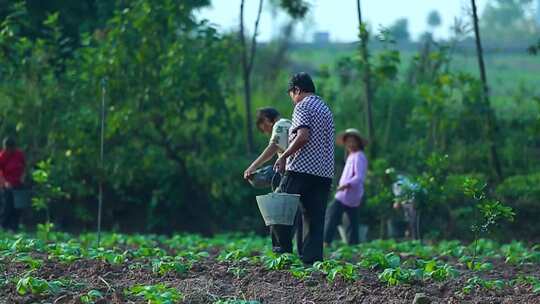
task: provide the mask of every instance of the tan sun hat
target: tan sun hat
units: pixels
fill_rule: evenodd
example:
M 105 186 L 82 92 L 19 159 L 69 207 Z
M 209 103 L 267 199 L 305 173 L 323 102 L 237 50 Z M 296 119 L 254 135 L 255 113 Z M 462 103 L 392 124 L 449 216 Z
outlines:
M 361 134 L 360 131 L 354 128 L 350 128 L 338 134 L 337 138 L 336 139 L 336 143 L 339 145 L 344 145 L 345 139 L 348 136 L 355 136 L 361 143 L 363 147 L 367 146 L 368 142 Z

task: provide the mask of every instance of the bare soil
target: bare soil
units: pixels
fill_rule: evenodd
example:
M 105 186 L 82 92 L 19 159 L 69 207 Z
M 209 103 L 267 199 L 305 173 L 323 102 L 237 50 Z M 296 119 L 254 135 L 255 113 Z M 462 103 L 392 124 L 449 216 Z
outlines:
M 81 303 L 80 296 L 93 289 L 101 291 L 107 298 L 97 303 L 146 303 L 144 300 L 125 296 L 123 290 L 137 284 L 153 284 L 164 283 L 181 291 L 185 296 L 183 303 L 212 303 L 219 299 L 230 298 L 257 300 L 263 303 L 281 304 L 300 303 L 364 303 L 412 304 L 416 293 L 425 293 L 433 303 L 473 303 L 477 304 L 512 303 L 540 303 L 540 295 L 533 293 L 530 286 L 518 285 L 495 291 L 478 289 L 467 295 L 460 293 L 473 273 L 460 268 L 461 275 L 444 283 L 430 282 L 420 282 L 392 287 L 378 281 L 377 271 L 361 270 L 359 278 L 356 282 L 348 282 L 338 279 L 333 282 L 328 282 L 323 274 L 315 274 L 310 278 L 301 280 L 294 278 L 288 271 L 269 271 L 262 267 L 246 264 L 233 265 L 246 270 L 239 277 L 229 271 L 232 264 L 218 261 L 211 257 L 195 264 L 188 273 L 181 274 L 173 273 L 163 276 L 155 275 L 148 266 L 150 261 L 139 260 L 127 262 L 120 266 L 115 266 L 99 260 L 80 260 L 67 264 L 44 258 L 42 267 L 34 271 L 33 276 L 49 280 L 68 279 L 75 283 L 74 288 L 65 288 L 60 294 L 40 296 L 21 296 L 17 294 L 15 284 L 7 281 L 0 290 L 0 303 Z M 494 270 L 480 274 L 482 278 L 510 280 L 520 275 L 540 275 L 539 265 L 513 266 L 495 261 Z M 0 269 L 6 279 L 21 277 L 28 269 L 25 264 L 3 261 L 0 265 Z

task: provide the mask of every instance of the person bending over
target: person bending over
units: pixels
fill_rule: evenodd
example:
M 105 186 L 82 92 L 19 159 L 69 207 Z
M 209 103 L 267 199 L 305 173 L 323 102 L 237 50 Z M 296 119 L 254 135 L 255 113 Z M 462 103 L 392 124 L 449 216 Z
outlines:
M 267 162 L 271 160 L 276 154 L 279 156 L 287 149 L 288 143 L 289 130 L 292 124 L 291 120 L 280 118 L 280 114 L 276 109 L 269 107 L 257 109 L 256 125 L 259 131 L 270 136 L 269 142 L 267 146 L 261 153 L 250 165 L 244 172 L 244 178 L 247 180 L 253 178 L 259 168 Z M 273 172 L 272 166 L 269 166 L 260 171 L 266 174 L 270 171 L 270 178 L 272 178 Z

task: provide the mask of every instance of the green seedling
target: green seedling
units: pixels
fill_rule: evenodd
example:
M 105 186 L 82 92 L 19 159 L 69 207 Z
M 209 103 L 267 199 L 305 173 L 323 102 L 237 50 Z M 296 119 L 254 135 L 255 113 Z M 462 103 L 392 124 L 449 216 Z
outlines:
M 436 249 L 435 252 L 436 252 L 441 256 L 447 256 L 454 257 L 458 258 L 464 255 L 466 248 L 466 247 L 462 245 L 459 241 L 443 241 L 438 244 Z
M 31 270 L 35 270 L 41 268 L 43 261 L 39 259 L 35 259 L 30 256 L 25 254 L 25 255 L 18 257 L 15 258 L 14 261 L 23 263 L 27 265 Z
M 479 252 L 479 241 L 480 233 L 488 232 L 491 227 L 496 225 L 499 221 L 504 220 L 513 221 L 515 214 L 512 208 L 504 205 L 499 201 L 488 199 L 485 189 L 487 184 L 473 178 L 467 178 L 463 184 L 464 194 L 474 201 L 475 206 L 474 219 L 475 224 L 471 227 L 474 234 L 474 245 L 471 268 L 475 268 L 476 259 Z M 478 211 L 481 215 L 481 217 L 478 216 Z
M 360 266 L 371 269 L 378 269 L 395 268 L 400 266 L 401 260 L 399 256 L 392 252 L 385 255 L 382 251 L 370 251 L 364 254 L 360 263 Z
M 478 288 L 483 288 L 487 290 L 499 290 L 503 289 L 506 285 L 506 283 L 502 280 L 486 280 L 481 278 L 477 276 L 471 277 L 473 278 L 468 279 L 465 287 L 463 287 L 462 291 L 464 294 L 468 294 L 472 292 L 474 290 Z
M 77 260 L 82 258 L 81 248 L 80 244 L 74 243 L 59 243 L 55 244 L 50 244 L 47 250 L 49 258 L 55 259 L 61 262 L 70 264 Z
M 381 281 L 386 283 L 391 286 L 394 286 L 407 283 L 410 283 L 415 280 L 420 281 L 423 277 L 423 273 L 422 269 L 407 269 L 399 267 L 394 268 L 388 268 L 383 271 L 378 277 Z
M 357 272 L 357 268 L 355 265 L 345 262 L 339 262 L 335 260 L 326 260 L 326 261 L 314 263 L 313 268 L 324 273 L 327 277 L 327 281 L 333 282 L 338 276 L 342 277 L 345 281 L 355 281 L 358 277 Z
M 453 267 L 447 264 L 441 264 L 434 260 L 427 261 L 419 261 L 420 266 L 423 273 L 423 279 L 430 279 L 441 282 L 453 277 L 457 277 L 458 273 Z
M 227 272 L 232 274 L 238 279 L 242 277 L 247 273 L 247 269 L 245 268 L 240 267 L 236 267 L 232 266 L 234 267 L 229 267 L 227 270 Z
M 100 248 L 96 250 L 93 249 L 89 250 L 87 255 L 86 257 L 105 261 L 113 265 L 119 265 L 125 263 L 127 259 L 127 256 L 128 252 L 126 251 L 122 253 L 115 252 L 114 250 Z
M 513 286 L 514 285 L 517 284 L 530 285 L 531 287 L 532 292 L 536 294 L 540 294 L 540 281 L 537 277 L 531 276 L 521 276 L 511 282 Z
M 27 277 L 22 278 L 17 282 L 16 287 L 17 292 L 21 295 L 31 294 L 38 295 L 51 294 L 55 294 L 59 293 L 61 289 L 64 285 L 61 281 L 55 281 L 49 282 L 46 280 L 29 276 L 25 276 Z
M 152 271 L 157 274 L 161 275 L 165 275 L 172 272 L 181 273 L 187 273 L 191 267 L 191 265 L 177 260 L 171 260 L 172 258 L 167 259 L 166 257 L 162 260 L 154 260 L 152 263 Z
M 282 270 L 290 268 L 294 264 L 298 265 L 302 263 L 292 254 L 280 254 L 270 253 L 261 257 L 263 264 L 268 270 Z
M 94 304 L 98 301 L 103 299 L 104 297 L 102 293 L 100 291 L 96 290 L 92 290 L 83 295 L 80 297 L 80 301 L 84 304 Z
M 126 290 L 125 294 L 137 297 L 141 297 L 150 304 L 172 304 L 176 303 L 180 301 L 184 298 L 183 294 L 173 288 L 167 286 L 163 284 L 159 284 L 155 285 L 136 285 Z
M 310 277 L 313 272 L 317 271 L 315 268 L 311 267 L 304 267 L 303 265 L 299 265 L 297 266 L 292 266 L 289 270 L 292 276 L 298 279 L 304 279 Z
M 538 245 L 529 250 L 523 243 L 515 241 L 511 243 L 501 247 L 501 251 L 505 258 L 506 263 L 515 265 L 529 263 L 536 263 L 540 262 L 540 251 L 537 251 Z
M 231 251 L 222 251 L 218 257 L 217 256 L 218 261 L 224 262 L 222 261 L 236 262 L 249 260 L 251 256 L 251 252 L 247 250 L 243 249 L 235 249 Z
M 482 262 L 474 261 L 473 257 L 469 256 L 464 256 L 459 259 L 459 262 L 464 263 L 467 268 L 468 269 L 474 271 L 489 271 L 493 269 L 493 264 L 489 262 Z

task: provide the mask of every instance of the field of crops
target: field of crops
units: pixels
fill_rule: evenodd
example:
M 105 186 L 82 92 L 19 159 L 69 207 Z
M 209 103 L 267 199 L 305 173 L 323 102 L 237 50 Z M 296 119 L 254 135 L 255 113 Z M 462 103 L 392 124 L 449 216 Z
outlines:
M 417 293 L 423 293 L 434 303 L 540 303 L 540 246 L 527 246 L 521 243 L 500 244 L 487 240 L 480 240 L 475 246 L 454 241 L 447 241 L 434 244 L 421 244 L 417 242 L 374 241 L 354 246 L 337 245 L 326 249 L 326 261 L 310 266 L 303 265 L 295 255 L 275 255 L 271 253 L 268 239 L 255 236 L 227 235 L 205 238 L 195 235 L 179 235 L 171 236 L 106 234 L 101 241 L 101 247 L 97 247 L 95 234 L 72 235 L 43 230 L 35 234 L 0 234 L 0 303 L 328 303 L 412 303 Z M 476 251 L 477 260 L 473 260 Z

